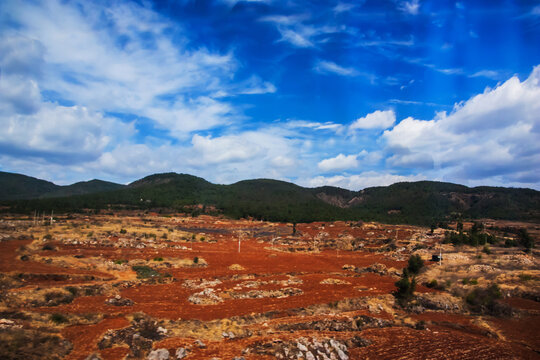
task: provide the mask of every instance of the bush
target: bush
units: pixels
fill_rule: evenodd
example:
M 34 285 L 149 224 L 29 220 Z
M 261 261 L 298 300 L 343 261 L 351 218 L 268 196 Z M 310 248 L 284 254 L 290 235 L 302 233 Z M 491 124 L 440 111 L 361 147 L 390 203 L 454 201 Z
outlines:
M 128 262 L 128 260 L 124 259 L 117 259 L 119 260 L 115 260 L 114 263 L 120 265 L 121 265 Z
M 400 305 L 405 306 L 413 297 L 414 292 L 416 287 L 416 278 L 414 277 L 411 278 L 404 272 L 401 279 L 395 283 L 397 290 L 394 294 Z
M 534 240 L 531 238 L 526 229 L 523 228 L 518 231 L 518 235 L 519 243 L 524 247 L 527 249 L 532 249 L 534 246 Z
M 126 234 L 127 232 L 127 230 L 123 228 L 120 230 L 120 234 Z
M 162 257 L 156 257 L 152 260 L 155 261 L 159 262 L 163 261 L 163 258 Z
M 484 289 L 480 288 L 476 288 L 467 295 L 465 299 L 471 310 L 478 313 L 485 313 L 493 315 L 498 315 L 507 314 L 512 311 L 506 306 L 498 301 L 502 296 L 501 290 L 497 284 L 494 284 Z
M 433 279 L 432 280 L 428 282 L 425 286 L 429 288 L 435 288 L 439 285 L 438 284 L 437 280 Z
M 485 245 L 482 251 L 486 254 L 489 255 L 491 254 L 491 250 L 489 246 L 487 245 Z
M 132 270 L 136 272 L 137 274 L 137 278 L 142 279 L 156 277 L 160 276 L 160 273 L 151 268 L 152 267 L 141 265 L 143 266 L 132 266 Z
M 193 262 L 193 263 L 198 264 L 199 260 L 199 258 L 198 257 L 194 257 Z
M 413 255 L 409 258 L 407 270 L 410 274 L 414 274 L 414 275 L 418 274 L 423 267 L 424 263 L 422 259 L 419 255 Z
M 73 294 L 69 292 L 57 291 L 50 291 L 45 294 L 45 299 L 47 303 L 47 306 L 56 306 L 60 304 L 67 304 L 72 302 L 74 298 Z
M 66 323 L 69 321 L 67 317 L 64 315 L 59 313 L 55 313 L 50 315 L 50 320 L 56 324 L 59 324 Z
M 516 247 L 518 245 L 517 241 L 510 239 L 506 239 L 505 242 L 504 247 L 508 248 L 512 247 Z

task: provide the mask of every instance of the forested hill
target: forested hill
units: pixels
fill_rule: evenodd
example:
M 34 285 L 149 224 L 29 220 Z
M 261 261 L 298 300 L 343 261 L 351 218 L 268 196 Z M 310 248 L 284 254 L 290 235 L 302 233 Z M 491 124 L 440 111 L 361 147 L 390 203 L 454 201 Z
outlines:
M 49 182 L 16 174 L 0 173 L 0 197 L 7 211 L 20 212 L 31 212 L 35 210 L 52 210 L 56 212 L 79 211 L 83 209 L 109 209 L 120 208 L 170 210 L 197 213 L 201 211 L 199 204 L 204 206 L 204 211 L 214 211 L 234 218 L 247 217 L 277 221 L 298 222 L 341 220 L 371 220 L 391 223 L 430 224 L 456 217 L 469 218 L 493 218 L 515 220 L 540 221 L 540 192 L 534 190 L 496 187 L 478 187 L 474 188 L 448 183 L 426 181 L 397 183 L 389 186 L 368 188 L 360 191 L 351 191 L 335 187 L 305 188 L 288 182 L 266 179 L 247 180 L 228 185 L 217 185 L 195 176 L 173 173 L 155 174 L 136 181 L 126 186 L 97 180 L 65 186 L 59 186 Z

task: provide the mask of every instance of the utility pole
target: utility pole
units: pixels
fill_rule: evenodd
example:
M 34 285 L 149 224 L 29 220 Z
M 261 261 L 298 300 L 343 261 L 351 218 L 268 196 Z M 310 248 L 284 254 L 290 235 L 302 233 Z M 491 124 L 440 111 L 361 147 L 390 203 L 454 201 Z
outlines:
M 238 238 L 238 253 L 240 253 L 241 249 L 241 239 L 242 235 L 243 234 L 239 233 Z

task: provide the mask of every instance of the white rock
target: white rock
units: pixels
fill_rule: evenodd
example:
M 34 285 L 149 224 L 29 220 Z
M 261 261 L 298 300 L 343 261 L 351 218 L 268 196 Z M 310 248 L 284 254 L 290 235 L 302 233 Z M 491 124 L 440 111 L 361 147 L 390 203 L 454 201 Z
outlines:
M 150 352 L 150 353 L 147 358 L 147 360 L 168 360 L 169 358 L 169 353 L 167 349 L 160 349 Z
M 187 350 L 184 348 L 178 348 L 175 354 L 177 359 L 181 359 L 185 358 L 188 354 L 187 355 Z

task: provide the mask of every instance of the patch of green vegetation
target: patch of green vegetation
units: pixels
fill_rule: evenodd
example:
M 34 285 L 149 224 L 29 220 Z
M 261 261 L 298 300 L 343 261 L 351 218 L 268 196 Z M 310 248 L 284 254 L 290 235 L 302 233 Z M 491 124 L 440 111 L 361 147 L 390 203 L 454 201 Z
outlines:
M 114 263 L 120 265 L 125 264 L 123 263 L 128 263 L 128 260 L 124 259 L 117 259 L 119 260 L 115 260 Z
M 478 280 L 474 278 L 467 278 L 469 277 L 462 279 L 462 284 L 465 285 L 476 285 L 478 284 Z
M 409 258 L 408 262 L 408 266 L 406 269 L 410 274 L 417 275 L 424 266 L 424 262 L 420 256 L 421 255 L 413 255 Z
M 150 267 L 145 265 L 135 265 L 137 266 L 132 266 L 132 270 L 136 272 L 137 274 L 137 278 L 142 279 L 157 277 L 159 277 L 161 274 Z
M 502 292 L 497 284 L 493 284 L 486 288 L 476 288 L 467 295 L 465 299 L 471 310 L 478 313 L 484 313 L 497 316 L 504 315 L 509 315 L 511 311 L 510 307 L 497 300 L 502 299 Z
M 520 281 L 525 282 L 530 281 L 536 279 L 533 275 L 529 274 L 527 274 L 523 273 L 519 275 L 519 277 Z
M 127 232 L 127 230 L 123 228 L 121 229 L 120 230 L 120 234 L 126 234 Z
M 193 262 L 193 263 L 198 264 L 199 260 L 199 258 L 198 257 L 194 257 Z
M 163 260 L 163 258 L 161 257 L 156 257 L 152 260 L 158 262 L 164 261 Z
M 50 320 L 56 324 L 61 324 L 69 322 L 68 318 L 64 315 L 60 313 L 54 313 L 49 316 Z

